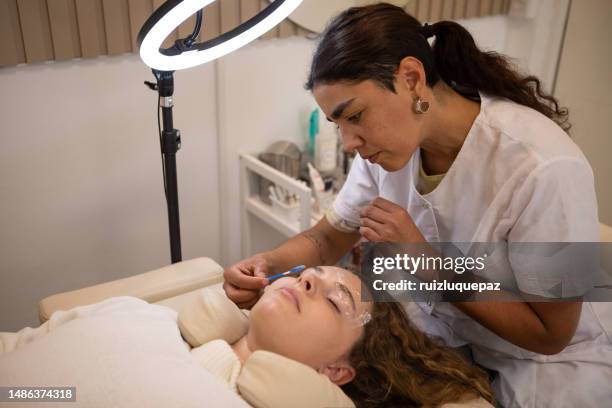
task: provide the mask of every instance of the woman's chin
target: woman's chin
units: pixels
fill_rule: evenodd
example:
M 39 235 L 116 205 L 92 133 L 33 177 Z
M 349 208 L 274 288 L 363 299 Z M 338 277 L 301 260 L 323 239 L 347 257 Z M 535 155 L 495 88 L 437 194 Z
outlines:
M 391 161 L 386 160 L 382 160 L 382 161 L 378 163 L 380 167 L 382 167 L 385 171 L 390 172 L 394 172 L 400 170 L 402 167 Z
M 390 172 L 394 172 L 398 171 L 402 169 L 406 166 L 410 159 L 406 160 L 399 158 L 393 158 L 383 157 L 378 163 L 385 171 Z

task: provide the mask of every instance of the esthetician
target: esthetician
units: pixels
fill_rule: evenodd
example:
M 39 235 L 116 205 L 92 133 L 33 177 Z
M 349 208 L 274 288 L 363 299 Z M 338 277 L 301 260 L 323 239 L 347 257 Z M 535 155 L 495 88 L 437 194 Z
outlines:
M 225 270 L 225 291 L 239 306 L 247 308 L 256 302 L 269 274 L 281 272 L 297 265 L 333 265 L 361 238 L 376 242 L 599 242 L 598 218 L 592 170 L 583 154 L 567 134 L 568 114 L 555 99 L 541 90 L 539 79 L 518 74 L 503 56 L 478 50 L 471 35 L 460 25 L 448 20 L 425 26 L 396 6 L 381 4 L 346 10 L 335 18 L 327 28 L 314 55 L 307 84 L 325 115 L 339 127 L 345 150 L 358 152 L 345 184 L 328 215 L 314 227 L 294 237 L 272 251 L 258 254 Z M 609 303 L 586 303 L 577 298 L 574 302 L 472 302 L 404 303 L 410 319 L 423 330 L 455 347 L 469 344 L 475 362 L 495 372 L 493 385 L 498 401 L 505 407 L 576 407 L 599 406 L 612 399 L 612 314 Z M 521 291 L 535 296 L 550 297 L 516 272 L 511 278 Z

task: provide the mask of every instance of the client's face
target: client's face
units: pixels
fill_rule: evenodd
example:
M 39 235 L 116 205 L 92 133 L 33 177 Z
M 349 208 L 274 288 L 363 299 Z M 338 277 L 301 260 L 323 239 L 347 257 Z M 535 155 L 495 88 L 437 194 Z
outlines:
M 345 358 L 353 346 L 363 333 L 363 326 L 371 309 L 371 303 L 361 302 L 360 281 L 357 276 L 341 268 L 325 266 L 306 269 L 298 278 L 288 277 L 279 279 L 267 287 L 262 297 L 252 309 L 250 316 L 250 333 L 258 348 L 274 352 L 303 363 L 320 370 Z

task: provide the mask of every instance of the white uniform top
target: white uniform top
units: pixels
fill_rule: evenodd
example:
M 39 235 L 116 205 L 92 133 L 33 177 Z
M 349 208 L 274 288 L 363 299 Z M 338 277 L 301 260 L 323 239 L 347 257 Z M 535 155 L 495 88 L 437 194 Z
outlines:
M 481 108 L 456 159 L 437 188 L 425 195 L 419 194 L 416 188 L 419 176 L 420 154 L 418 150 L 405 167 L 394 173 L 356 157 L 348 177 L 333 206 L 334 217 L 342 219 L 344 225 L 359 225 L 359 210 L 379 196 L 405 207 L 428 242 L 599 242 L 599 228 L 592 170 L 583 154 L 563 130 L 547 117 L 532 109 L 501 98 L 492 98 L 481 94 Z M 470 344 L 475 362 L 500 373 L 493 385 L 499 400 L 505 407 L 572 407 L 601 406 L 612 399 L 612 303 L 584 303 L 578 327 L 570 345 L 560 354 L 547 356 L 527 351 L 502 339 L 448 303 L 418 304 L 406 302 L 405 307 L 411 320 L 423 331 L 441 337 L 451 346 Z M 546 279 L 535 283 L 510 267 L 514 276 L 487 276 L 526 293 L 551 297 Z

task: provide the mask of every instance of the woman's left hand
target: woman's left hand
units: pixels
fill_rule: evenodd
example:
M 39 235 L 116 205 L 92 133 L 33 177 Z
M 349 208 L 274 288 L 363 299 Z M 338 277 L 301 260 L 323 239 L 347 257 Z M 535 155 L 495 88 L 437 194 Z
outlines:
M 394 242 L 403 243 L 426 242 L 423 236 L 416 226 L 412 218 L 404 208 L 392 202 L 381 197 L 378 197 L 367 206 L 362 209 L 360 215 L 361 226 L 359 231 L 362 236 L 369 241 L 374 242 Z

